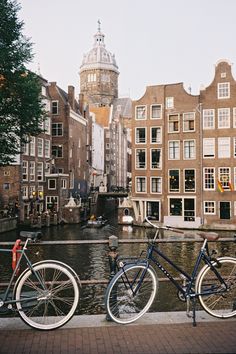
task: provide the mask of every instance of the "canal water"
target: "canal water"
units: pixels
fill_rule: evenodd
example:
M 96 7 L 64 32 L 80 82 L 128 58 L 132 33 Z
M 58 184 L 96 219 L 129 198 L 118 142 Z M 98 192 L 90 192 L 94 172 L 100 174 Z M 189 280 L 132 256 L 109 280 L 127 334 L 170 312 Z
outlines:
M 30 259 L 35 262 L 44 259 L 56 259 L 65 262 L 75 269 L 81 280 L 108 280 L 110 275 L 108 256 L 108 244 L 91 244 L 61 245 L 52 244 L 54 245 L 37 245 L 30 247 Z M 100 229 L 90 229 L 86 228 L 82 225 L 72 225 L 54 226 L 42 229 L 43 239 L 52 241 L 63 240 L 108 240 L 109 236 L 116 235 L 120 239 L 133 239 L 144 238 L 152 232 L 149 228 L 146 232 L 145 228 L 117 225 L 114 217 L 109 219 L 109 223 L 104 227 Z M 202 243 L 196 242 L 179 242 L 175 243 L 164 243 L 159 246 L 164 253 L 184 269 L 191 272 L 195 260 L 200 247 Z M 102 284 L 86 284 L 82 286 L 80 297 L 80 304 L 77 310 L 77 314 L 100 314 L 105 313 L 104 300 L 106 285 Z M 164 281 L 159 283 L 159 291 L 151 311 L 171 311 L 186 310 L 186 305 L 178 300 L 176 290 L 169 281 Z M 234 232 L 224 232 L 220 231 L 220 237 L 232 237 L 232 242 L 211 243 L 210 247 L 217 250 L 218 256 L 225 255 L 235 256 L 236 245 L 233 241 Z M 139 256 L 142 251 L 146 248 L 145 244 L 139 244 L 119 244 L 118 254 L 124 256 Z M 0 272 L 1 282 L 8 280 L 11 273 L 11 256 L 5 253 L 1 253 Z M 0 234 L 0 241 L 15 241 L 19 236 L 19 231 L 18 230 Z M 168 232 L 162 235 L 163 238 L 180 239 L 179 235 Z M 162 273 L 159 277 L 163 278 Z

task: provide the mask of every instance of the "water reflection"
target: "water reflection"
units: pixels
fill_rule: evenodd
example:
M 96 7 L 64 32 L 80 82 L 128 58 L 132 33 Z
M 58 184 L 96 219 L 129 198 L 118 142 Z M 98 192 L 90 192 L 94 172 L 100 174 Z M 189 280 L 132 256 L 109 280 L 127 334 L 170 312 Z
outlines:
M 31 247 L 32 252 L 30 253 L 33 263 L 42 259 L 57 259 L 65 262 L 75 269 L 82 280 L 109 280 L 108 246 L 104 244 L 87 245 L 83 244 L 81 245 L 39 245 Z M 146 237 L 146 230 L 142 228 L 127 226 L 118 226 L 114 222 L 101 229 L 88 229 L 80 225 L 71 225 L 57 226 L 43 229 L 43 240 L 87 240 L 108 239 L 111 234 L 115 235 L 122 239 L 136 239 Z M 187 242 L 162 244 L 158 246 L 168 257 L 176 261 L 179 266 L 191 273 L 194 262 L 201 246 L 201 243 Z M 104 313 L 104 301 L 105 285 L 83 285 L 81 292 L 81 301 L 77 313 L 82 314 Z M 178 300 L 176 294 L 176 289 L 168 282 L 161 282 L 159 292 L 154 305 L 152 309 L 156 311 L 170 311 L 185 310 L 185 305 Z M 118 250 L 120 255 L 133 256 L 137 256 L 147 248 L 145 244 L 133 244 L 120 244 Z M 209 248 L 217 250 L 218 256 L 227 255 L 235 256 L 235 244 L 230 242 L 222 242 L 220 243 L 211 243 Z M 11 271 L 11 260 L 9 254 L 1 254 L 0 271 L 2 281 L 8 280 Z M 20 236 L 18 231 L 11 231 L 0 235 L 1 241 L 13 241 Z M 234 232 L 220 232 L 221 237 L 233 237 Z M 177 238 L 172 234 L 164 232 L 160 237 L 164 238 L 168 237 Z M 149 228 L 147 233 L 150 238 L 153 234 L 153 231 Z M 159 277 L 163 278 L 162 273 Z

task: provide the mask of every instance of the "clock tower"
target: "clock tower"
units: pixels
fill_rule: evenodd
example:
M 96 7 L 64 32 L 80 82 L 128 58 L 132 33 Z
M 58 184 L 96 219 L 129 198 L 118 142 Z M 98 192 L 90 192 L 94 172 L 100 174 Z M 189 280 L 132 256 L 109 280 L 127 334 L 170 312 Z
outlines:
M 80 92 L 84 95 L 85 99 L 90 106 L 94 106 L 98 107 L 105 106 L 110 106 L 114 99 L 118 97 L 118 79 L 119 73 L 117 63 L 116 65 L 115 55 L 108 51 L 105 47 L 104 39 L 104 35 L 101 31 L 101 24 L 98 20 L 98 28 L 97 32 L 94 36 L 94 44 L 92 49 L 88 53 L 84 54 L 82 64 L 80 68 Z

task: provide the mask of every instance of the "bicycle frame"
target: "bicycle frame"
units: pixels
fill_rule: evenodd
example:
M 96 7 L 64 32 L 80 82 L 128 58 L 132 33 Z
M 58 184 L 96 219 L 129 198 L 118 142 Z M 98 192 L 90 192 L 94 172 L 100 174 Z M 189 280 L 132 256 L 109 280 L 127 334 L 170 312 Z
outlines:
M 15 304 L 17 301 L 13 299 L 7 300 L 9 294 L 12 286 L 14 282 L 14 279 L 17 273 L 17 271 L 20 265 L 23 258 L 25 258 L 27 265 L 29 268 L 34 274 L 40 283 L 44 288 L 45 290 L 45 287 L 42 281 L 38 275 L 38 274 L 34 272 L 34 270 L 33 266 L 26 253 L 27 249 L 28 242 L 29 240 L 27 239 L 22 249 L 23 250 L 17 250 L 17 253 L 20 253 L 20 256 L 18 260 L 15 268 L 10 279 L 6 289 L 4 292 L 2 299 L 1 298 L 0 303 L 5 304 L 3 305 Z M 12 249 L 0 249 L 0 252 L 12 252 Z M 25 301 L 35 300 L 36 298 L 37 297 L 33 297 L 31 298 L 27 298 Z M 25 300 L 21 300 L 22 302 Z
M 191 275 L 190 275 L 177 265 L 168 257 L 164 254 L 156 247 L 154 243 L 151 243 L 148 247 L 147 252 L 146 263 L 147 261 L 146 267 L 148 267 L 151 260 L 174 285 L 185 297 L 194 298 L 200 295 L 208 294 L 213 292 L 207 292 L 203 294 L 198 294 L 192 291 L 192 289 L 201 261 L 208 265 L 212 267 L 212 269 L 221 282 L 227 287 L 224 281 L 216 269 L 212 264 L 212 260 L 209 254 L 207 246 L 207 240 L 204 240 L 203 244 L 200 250 L 196 261 Z M 158 260 L 155 255 L 159 256 L 167 262 L 171 267 L 171 268 L 175 270 L 185 278 L 188 282 L 186 289 L 177 282 L 174 278 L 167 270 Z

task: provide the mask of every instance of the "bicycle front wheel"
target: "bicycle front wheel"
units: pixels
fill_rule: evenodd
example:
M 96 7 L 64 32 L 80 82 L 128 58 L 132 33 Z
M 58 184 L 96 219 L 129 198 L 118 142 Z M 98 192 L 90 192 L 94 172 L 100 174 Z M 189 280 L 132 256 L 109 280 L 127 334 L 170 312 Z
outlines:
M 15 294 L 16 306 L 23 321 L 31 327 L 42 330 L 50 330 L 58 328 L 62 326 L 71 319 L 77 307 L 79 299 L 79 289 L 75 278 L 73 274 L 61 264 L 46 262 L 34 266 L 32 271 L 29 269 L 23 273 L 18 283 Z
M 107 312 L 111 319 L 120 324 L 127 324 L 135 321 L 148 311 L 154 300 L 157 291 L 158 283 L 156 274 L 152 267 L 146 268 L 145 264 L 132 264 L 125 267 L 118 272 L 111 281 L 107 289 L 105 302 Z
M 214 317 L 223 318 L 227 318 L 232 317 L 236 315 L 236 259 L 229 257 L 223 257 L 214 262 L 213 264 L 223 281 L 217 275 L 213 270 L 213 268 L 207 265 L 203 267 L 196 281 L 196 290 L 199 295 L 199 300 L 204 310 Z

